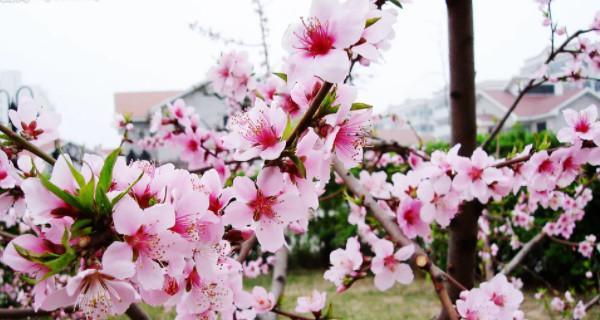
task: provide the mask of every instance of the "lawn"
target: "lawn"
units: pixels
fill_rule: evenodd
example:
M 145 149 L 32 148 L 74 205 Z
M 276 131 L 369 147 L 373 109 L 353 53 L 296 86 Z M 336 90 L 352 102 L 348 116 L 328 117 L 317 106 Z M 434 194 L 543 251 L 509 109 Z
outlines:
M 354 284 L 353 288 L 342 294 L 336 294 L 332 284 L 322 279 L 322 273 L 314 271 L 294 271 L 288 278 L 283 305 L 283 309 L 287 311 L 293 311 L 297 297 L 308 294 L 314 288 L 328 293 L 328 302 L 334 303 L 334 314 L 337 318 L 347 320 L 370 319 L 386 320 L 411 319 L 433 319 L 439 311 L 439 303 L 431 285 L 426 280 L 418 279 L 412 284 L 407 286 L 396 285 L 387 292 L 380 292 L 372 285 L 372 279 L 365 279 Z M 527 319 L 532 320 L 552 319 L 545 311 L 541 302 L 533 298 L 532 294 L 527 294 L 523 309 Z M 159 308 L 154 308 L 143 306 L 149 313 L 152 319 L 166 320 L 175 318 L 173 312 L 164 312 Z M 255 284 L 269 288 L 271 278 L 264 276 L 254 279 L 246 279 L 246 288 L 251 289 Z M 588 314 L 587 319 L 600 319 L 600 313 L 598 307 Z M 116 319 L 127 319 L 125 316 Z

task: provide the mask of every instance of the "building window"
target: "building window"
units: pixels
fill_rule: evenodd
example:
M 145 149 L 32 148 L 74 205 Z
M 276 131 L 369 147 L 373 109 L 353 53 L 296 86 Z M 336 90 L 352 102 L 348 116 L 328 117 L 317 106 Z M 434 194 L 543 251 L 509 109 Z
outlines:
M 546 131 L 545 130 L 547 129 L 546 122 L 537 122 L 536 125 L 536 132 Z
M 529 90 L 529 93 L 534 94 L 554 94 L 555 92 L 555 90 L 554 85 L 542 85 L 533 88 Z

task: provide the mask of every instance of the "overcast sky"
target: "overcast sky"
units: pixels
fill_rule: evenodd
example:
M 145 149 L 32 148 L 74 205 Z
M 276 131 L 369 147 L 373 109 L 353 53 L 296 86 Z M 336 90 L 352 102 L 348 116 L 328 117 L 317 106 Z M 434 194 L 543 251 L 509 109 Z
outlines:
M 203 0 L 82 0 L 36 1 L 0 0 L 0 70 L 21 70 L 24 83 L 41 85 L 63 118 L 61 133 L 66 139 L 92 146 L 99 144 L 112 147 L 118 143 L 118 137 L 111 123 L 114 115 L 113 93 L 121 91 L 162 90 L 183 90 L 204 79 L 206 72 L 215 62 L 220 52 L 229 49 L 204 37 L 189 27 L 193 22 L 250 43 L 258 43 L 260 34 L 251 0 L 208 1 Z M 426 97 L 446 84 L 447 38 L 444 0 L 414 0 L 400 14 L 392 49 L 384 53 L 385 62 L 367 69 L 358 69 L 362 77 L 358 83 L 360 100 L 374 105 L 379 112 L 391 104 L 397 104 L 408 98 Z M 541 17 L 533 0 L 476 0 L 475 4 L 476 58 L 477 80 L 505 79 L 519 71 L 524 59 L 540 52 L 547 43 L 548 31 L 541 26 Z M 282 56 L 281 39 L 286 26 L 308 12 L 310 0 L 264 0 L 269 20 L 272 63 L 276 70 Z M 599 0 L 556 0 L 554 15 L 572 30 L 589 25 L 600 4 Z M 257 64 L 261 61 L 256 48 L 248 48 Z

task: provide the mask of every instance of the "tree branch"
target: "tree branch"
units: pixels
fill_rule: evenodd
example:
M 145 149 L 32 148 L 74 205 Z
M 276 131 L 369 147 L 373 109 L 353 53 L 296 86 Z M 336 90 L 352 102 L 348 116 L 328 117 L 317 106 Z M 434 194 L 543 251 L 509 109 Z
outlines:
M 505 124 L 507 120 L 527 92 L 536 87 L 546 82 L 548 80 L 545 78 L 536 83 L 536 79 L 531 79 L 525 87 L 519 94 L 498 124 L 496 126 L 486 140 L 482 143 L 481 147 L 485 149 L 495 138 L 499 133 Z M 554 60 L 559 54 L 564 53 L 568 53 L 566 49 L 569 43 L 581 35 L 595 30 L 593 29 L 586 29 L 584 30 L 579 30 L 572 35 L 567 38 L 556 50 L 551 52 L 544 64 L 547 64 Z
M 237 261 L 240 262 L 240 263 L 244 261 L 252 250 L 257 240 L 256 236 L 254 234 L 251 238 L 245 241 L 241 244 L 239 255 L 238 254 Z
M 53 165 L 56 161 L 55 159 L 30 142 L 25 139 L 21 136 L 2 124 L 0 124 L 0 131 L 3 133 L 12 141 L 18 146 L 25 150 L 27 150 L 39 157 L 51 165 Z
M 414 245 L 415 249 L 415 255 L 413 261 L 414 264 L 430 274 L 437 294 L 443 307 L 446 311 L 452 320 L 458 319 L 458 316 L 442 282 L 445 277 L 445 272 L 431 262 L 430 258 L 420 246 L 405 236 L 402 232 L 399 227 L 362 186 L 358 180 L 343 166 L 339 159 L 335 158 L 333 162 L 333 167 L 335 171 L 344 181 L 350 191 L 355 195 L 364 199 L 363 204 L 368 207 L 373 215 L 396 244 L 401 246 Z
M 546 236 L 545 232 L 541 231 L 541 232 L 527 242 L 515 256 L 505 265 L 501 271 L 501 273 L 505 274 L 509 274 L 522 262 L 525 257 L 536 245 L 544 240 Z

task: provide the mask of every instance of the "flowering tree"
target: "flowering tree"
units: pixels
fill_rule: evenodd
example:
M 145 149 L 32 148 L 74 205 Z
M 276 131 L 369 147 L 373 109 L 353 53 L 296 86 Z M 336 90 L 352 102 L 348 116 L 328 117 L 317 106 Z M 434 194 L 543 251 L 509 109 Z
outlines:
M 342 293 L 372 272 L 375 286 L 384 292 L 398 283 L 409 286 L 417 269 L 429 274 L 442 306 L 441 319 L 523 319 L 520 308 L 523 298 L 517 280 L 507 278 L 534 246 L 546 238 L 577 248 L 583 260 L 593 256 L 597 240 L 593 234 L 578 244 L 570 240 L 574 227 L 583 218 L 585 205 L 593 198 L 588 184 L 596 178 L 595 166 L 600 165 L 600 126 L 595 105 L 581 111 L 564 110 L 567 126 L 557 133 L 561 144 L 555 148 L 528 146 L 506 159 L 497 159 L 475 145 L 472 9 L 469 1 L 448 1 L 450 33 L 453 148 L 431 153 L 379 140 L 371 135 L 372 106 L 356 101 L 356 88 L 346 83 L 355 65 L 378 62 L 392 35 L 399 1 L 337 0 L 314 0 L 307 16 L 289 27 L 283 41 L 288 54 L 280 72 L 257 79 L 244 52 L 224 53 L 209 74 L 213 90 L 228 103 L 230 116 L 226 132 L 203 128 L 195 111 L 179 99 L 152 116 L 152 137 L 136 142 L 150 149 L 167 144 L 178 146 L 187 168 L 141 161 L 127 163 L 118 149 L 107 155 L 86 155 L 79 166 L 64 154 L 55 159 L 46 153 L 53 149 L 60 117 L 31 101 L 25 101 L 9 115 L 15 131 L 1 125 L 0 180 L 3 222 L 18 236 L 2 230 L 2 238 L 10 240 L 4 249 L 1 261 L 14 271 L 14 285 L 26 288 L 23 305 L 31 301 L 32 309 L 0 309 L 2 319 L 40 314 L 97 319 L 124 313 L 134 319 L 148 318 L 134 303 L 142 302 L 176 309 L 178 319 L 252 319 L 261 314 L 273 313 L 292 319 L 331 319 L 335 316 L 325 294 L 315 291 L 299 299 L 295 311 L 282 310 L 279 301 L 283 286 L 271 293 L 261 286 L 245 292 L 242 277 L 253 277 L 285 262 L 281 259 L 245 261 L 257 242 L 263 252 L 282 252 L 286 245 L 286 232 L 303 233 L 324 197 L 345 196 L 351 213 L 348 223 L 358 226 L 358 236 L 348 239 L 346 246 L 331 252 L 331 266 L 323 275 Z M 509 112 L 529 89 L 549 81 L 579 81 L 587 78 L 582 63 L 600 69 L 600 46 L 582 36 L 600 31 L 600 14 L 589 29 L 571 33 L 551 19 L 551 1 L 539 1 L 551 33 L 552 47 L 546 65 L 560 55 L 571 55 L 573 61 L 562 75 L 548 74 L 546 66 L 529 81 Z M 428 254 L 432 228 L 449 229 L 450 237 L 447 272 L 438 267 Z M 579 320 L 600 298 L 585 302 L 566 294 L 564 300 L 555 296 L 551 307 Z M 514 254 L 510 260 L 494 264 L 494 236 L 513 236 Z M 512 195 L 519 200 L 508 218 L 493 210 L 495 204 Z M 474 279 L 478 250 L 488 272 L 486 280 L 476 286 Z M 543 225 L 536 224 L 536 210 L 550 207 L 556 219 Z M 515 237 L 514 228 L 536 229 L 537 234 L 525 243 Z M 117 120 L 127 144 L 132 124 L 126 115 Z M 327 184 L 341 184 L 344 192 L 324 195 Z M 389 175 L 385 169 L 401 163 L 404 169 Z M 490 142 L 501 129 L 508 115 L 489 136 Z M 490 225 L 500 218 L 502 227 L 491 229 Z M 481 251 L 477 246 L 477 237 L 487 244 Z M 554 46 L 555 37 L 562 37 L 562 45 Z

